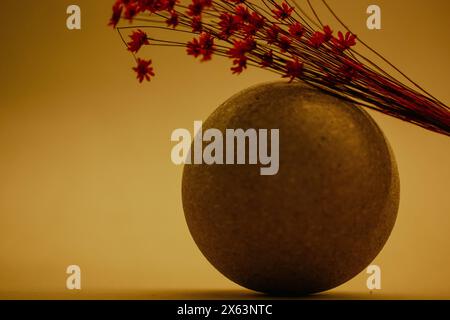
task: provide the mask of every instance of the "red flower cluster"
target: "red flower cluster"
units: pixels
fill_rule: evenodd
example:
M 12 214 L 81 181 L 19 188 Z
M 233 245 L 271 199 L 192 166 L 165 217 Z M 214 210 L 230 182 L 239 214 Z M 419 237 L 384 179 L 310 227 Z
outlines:
M 198 37 L 194 38 L 186 44 L 187 54 L 196 57 L 201 57 L 201 61 L 206 61 L 211 59 L 216 50 L 214 39 L 225 41 L 229 44 L 224 47 L 219 47 L 219 52 L 232 59 L 231 71 L 237 75 L 247 68 L 247 63 L 250 58 L 264 68 L 283 68 L 282 73 L 292 81 L 296 78 L 301 78 L 305 63 L 300 61 L 296 53 L 303 46 L 318 48 L 331 41 L 333 50 L 343 51 L 354 45 L 356 37 L 348 33 L 344 36 L 340 31 L 337 38 L 332 37 L 333 32 L 329 26 L 324 26 L 322 31 L 308 30 L 303 24 L 291 17 L 294 10 L 285 0 L 280 4 L 272 3 L 274 18 L 268 17 L 261 14 L 242 0 L 229 0 L 237 5 L 219 4 L 215 8 L 213 4 L 214 0 L 192 0 L 183 13 L 177 7 L 178 0 L 116 0 L 113 6 L 113 15 L 109 24 L 116 27 L 122 15 L 126 19 L 132 20 L 137 14 L 147 12 L 151 14 L 157 13 L 157 17 L 164 18 L 168 28 L 176 29 L 178 26 L 189 27 L 193 33 L 200 33 Z M 149 44 L 147 34 L 139 28 L 130 35 L 131 41 L 127 43 L 129 50 L 134 53 L 138 52 L 142 46 Z M 143 74 L 145 60 L 139 60 L 141 67 L 135 69 L 140 80 L 147 79 Z M 217 19 L 212 21 L 207 19 L 211 12 L 219 13 L 211 15 Z M 341 69 L 341 73 L 347 75 L 349 71 Z M 258 46 L 264 40 L 267 45 Z M 292 59 L 286 58 L 287 54 L 292 55 Z M 180 45 L 177 41 L 173 45 Z M 154 39 L 156 46 L 158 40 Z M 171 41 L 162 40 L 166 43 Z
M 328 25 L 326 25 L 323 27 L 323 31 L 324 41 L 327 42 L 331 40 L 333 36 L 332 37 L 333 31 Z
M 281 5 L 276 4 L 276 8 L 271 11 L 274 13 L 274 17 L 278 20 L 284 20 L 290 17 L 292 13 L 294 10 L 294 8 L 290 6 L 285 2 L 283 1 Z
M 231 67 L 231 70 L 233 74 L 239 74 L 243 72 L 243 70 L 247 68 L 247 58 L 245 57 L 241 57 L 243 58 L 233 60 L 233 67 Z
M 170 10 L 170 16 L 166 19 L 166 23 L 168 27 L 176 28 L 179 22 L 179 16 L 177 12 L 172 10 L 171 12 Z
M 199 35 L 199 39 L 195 38 L 187 43 L 187 54 L 192 55 L 196 58 L 201 55 L 203 56 L 201 61 L 205 61 L 210 60 L 214 51 L 214 38 L 209 33 L 203 32 Z
M 303 35 L 305 31 L 304 27 L 298 22 L 295 22 L 289 26 L 289 33 L 293 38 L 300 39 Z
M 188 7 L 188 9 L 187 14 L 192 17 L 201 16 L 203 12 L 204 9 L 211 6 L 212 2 L 212 0 L 193 0 L 191 4 Z
M 290 78 L 288 82 L 292 82 L 295 78 L 300 78 L 303 72 L 304 63 L 300 61 L 296 56 L 293 60 L 287 61 L 286 66 L 286 71 L 285 75 L 282 76 L 285 78 Z
M 265 23 L 265 18 L 255 12 L 249 12 L 248 8 L 247 8 L 242 5 L 240 5 L 235 8 L 234 14 L 226 12 L 220 14 L 220 20 L 218 23 L 221 32 L 219 35 L 220 39 L 226 40 L 237 32 L 241 30 L 246 36 L 253 36 L 260 30 L 264 27 Z
M 239 5 L 235 7 L 235 15 L 237 19 L 240 23 L 244 23 L 249 21 L 250 17 L 250 13 L 247 7 L 243 5 Z
M 116 27 L 120 20 L 123 13 L 124 18 L 131 22 L 135 16 L 136 16 L 140 13 L 147 12 L 147 11 L 153 13 L 166 10 L 172 11 L 175 6 L 178 2 L 178 0 L 116 0 L 113 6 L 112 10 L 113 12 L 108 25 Z M 207 1 L 211 2 L 211 0 L 203 0 Z
M 237 17 L 236 15 L 233 15 L 227 12 L 225 12 L 220 15 L 220 20 L 218 24 L 221 31 L 219 35 L 221 39 L 225 40 L 232 36 L 234 33 L 240 29 L 241 23 Z
M 257 48 L 257 42 L 251 36 L 243 40 L 234 40 L 233 47 L 229 49 L 227 53 L 229 57 L 233 59 L 233 65 L 231 68 L 232 74 L 240 74 L 247 66 L 247 58 L 246 54 L 252 51 Z
M 331 28 L 326 26 L 320 31 L 309 33 L 309 39 L 303 40 L 307 29 L 299 22 L 294 20 L 287 25 L 287 29 L 283 29 L 279 23 L 270 22 L 267 18 L 257 12 L 252 10 L 241 0 L 230 1 L 236 3 L 232 10 L 219 11 L 217 26 L 218 32 L 214 31 L 208 23 L 205 28 L 202 16 L 207 8 L 211 8 L 213 0 L 194 0 L 187 6 L 184 14 L 175 8 L 177 0 L 116 0 L 113 6 L 113 15 L 109 24 L 116 27 L 123 13 L 125 19 L 131 20 L 139 13 L 148 12 L 152 13 L 165 11 L 167 14 L 159 13 L 160 17 L 164 15 L 167 26 L 174 29 L 187 20 L 192 32 L 200 32 L 199 36 L 186 43 L 187 54 L 196 57 L 201 56 L 201 61 L 210 60 L 215 51 L 214 37 L 228 42 L 232 44 L 224 53 L 233 60 L 231 71 L 237 75 L 246 69 L 249 55 L 259 60 L 259 65 L 265 68 L 273 67 L 276 60 L 284 64 L 284 77 L 288 77 L 291 81 L 302 76 L 304 65 L 294 53 L 297 49 L 297 46 L 306 44 L 317 49 L 330 40 L 338 50 L 343 51 L 354 45 L 356 38 L 352 35 L 339 33 L 337 39 L 333 38 Z M 131 41 L 127 43 L 129 50 L 134 53 L 138 52 L 142 46 L 149 44 L 147 34 L 139 28 L 130 35 Z M 274 4 L 273 14 L 275 19 L 279 21 L 287 20 L 292 15 L 294 8 L 284 1 L 280 5 Z M 134 68 L 140 81 L 154 75 L 149 61 L 138 59 L 138 67 Z M 293 58 L 289 60 L 274 55 L 274 50 L 270 48 L 256 54 L 259 40 L 265 40 L 267 44 L 275 46 L 277 52 L 294 54 Z
M 333 43 L 339 51 L 344 51 L 351 48 L 352 46 L 356 45 L 356 35 L 354 35 L 349 32 L 346 33 L 344 37 L 343 33 L 340 30 L 338 33 L 338 38 L 333 38 Z
M 280 48 L 283 53 L 287 51 L 291 48 L 291 44 L 292 42 L 291 38 L 285 35 L 281 35 L 278 40 L 277 44 L 279 48 Z
M 127 43 L 128 47 L 128 50 L 134 53 L 137 53 L 143 45 L 148 45 L 150 44 L 148 40 L 147 34 L 140 29 L 139 29 L 135 31 L 134 31 L 130 37 L 131 41 Z
M 132 69 L 137 73 L 137 79 L 138 79 L 140 83 L 145 79 L 148 81 L 150 81 L 151 76 L 155 76 L 155 74 L 152 67 L 150 66 L 152 62 L 151 60 L 145 60 L 138 58 L 137 61 L 137 66 Z
M 123 8 L 122 4 L 120 2 L 116 2 L 113 6 L 112 11 L 113 9 L 112 17 L 111 17 L 108 25 L 113 27 L 115 28 L 119 22 L 122 14 Z
M 160 45 L 186 48 L 188 54 L 205 61 L 210 60 L 213 54 L 230 58 L 232 62 L 231 71 L 235 74 L 240 74 L 251 64 L 273 71 L 292 81 L 299 79 L 361 104 L 362 103 L 403 119 L 407 115 L 411 121 L 436 131 L 450 135 L 450 113 L 443 104 L 430 95 L 422 95 L 391 77 L 387 77 L 380 67 L 362 65 L 349 51 L 356 43 L 356 36 L 350 32 L 338 32 L 335 38 L 330 27 L 326 25 L 319 31 L 311 26 L 321 24 L 318 18 L 307 17 L 302 11 L 294 14 L 294 8 L 285 0 L 270 0 L 261 5 L 250 0 L 193 0 L 187 5 L 177 5 L 178 0 L 115 0 L 109 25 L 116 28 L 122 18 L 132 22 L 139 14 L 139 21 L 148 24 L 142 25 L 130 35 L 131 40 L 127 44 L 128 50 L 135 54 L 150 41 L 152 46 Z M 142 29 L 146 27 L 170 30 L 177 34 L 194 33 L 198 35 L 187 43 L 169 39 L 149 38 Z M 139 81 L 150 80 L 154 75 L 151 60 L 136 59 L 137 66 L 133 68 Z M 331 8 L 327 6 L 331 13 L 335 15 Z M 117 27 L 121 36 L 121 27 Z
M 266 40 L 268 44 L 278 43 L 278 37 L 282 30 L 281 29 L 278 25 L 274 24 L 272 24 L 266 31 Z
M 203 27 L 201 17 L 199 16 L 194 16 L 192 18 L 190 26 L 191 26 L 193 34 L 194 33 L 201 32 Z
M 249 17 L 247 23 L 243 24 L 242 28 L 245 34 L 248 36 L 254 35 L 265 26 L 266 22 L 266 19 L 262 16 L 255 12 L 252 12 Z
M 257 44 L 253 37 L 249 37 L 243 40 L 234 40 L 233 43 L 233 47 L 228 50 L 228 56 L 234 59 L 239 59 L 245 57 L 246 53 L 250 52 L 256 48 Z
M 333 38 L 332 34 L 333 32 L 329 26 L 328 25 L 323 27 L 323 32 L 318 31 L 314 32 L 310 39 L 309 40 L 310 45 L 317 49 L 324 43 L 329 42 Z

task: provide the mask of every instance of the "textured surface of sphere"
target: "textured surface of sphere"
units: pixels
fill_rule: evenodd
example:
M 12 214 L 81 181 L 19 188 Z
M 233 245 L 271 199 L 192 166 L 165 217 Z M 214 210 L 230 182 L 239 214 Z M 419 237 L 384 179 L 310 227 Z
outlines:
M 368 266 L 381 250 L 388 238 L 395 223 L 399 202 L 399 179 L 395 160 L 388 144 L 379 128 L 365 111 L 347 102 L 301 84 L 271 83 L 256 86 L 236 94 L 218 108 L 203 124 L 203 132 L 209 128 L 217 128 L 225 134 L 225 129 L 279 129 L 279 171 L 275 176 L 260 175 L 260 165 L 219 165 L 195 164 L 185 165 L 182 184 L 183 206 L 187 223 L 194 240 L 205 257 L 224 275 L 241 286 L 257 291 L 278 294 L 305 294 L 318 292 L 333 288 L 349 280 Z

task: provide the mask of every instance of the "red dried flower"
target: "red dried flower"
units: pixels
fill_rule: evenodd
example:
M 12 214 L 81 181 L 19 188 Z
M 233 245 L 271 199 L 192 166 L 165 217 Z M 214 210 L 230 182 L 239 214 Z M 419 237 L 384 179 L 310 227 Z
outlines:
M 187 14 L 190 16 L 200 16 L 202 13 L 205 7 L 207 7 L 211 6 L 211 0 L 193 0 L 191 4 L 188 7 L 188 9 Z
M 251 16 L 249 12 L 248 8 L 243 5 L 239 5 L 235 7 L 235 15 L 238 19 L 239 22 L 247 22 L 249 21 Z
M 150 6 L 149 10 L 154 13 L 155 12 L 161 12 L 159 11 L 169 10 L 169 2 L 166 0 L 154 0 L 152 1 L 150 0 Z
M 168 27 L 176 28 L 179 22 L 179 16 L 174 10 L 170 11 L 170 16 L 166 21 Z
M 237 31 L 239 30 L 241 24 L 237 17 L 229 13 L 225 12 L 220 15 L 220 20 L 218 24 L 221 31 L 220 36 L 223 39 L 227 39 L 231 36 Z
M 289 50 L 291 47 L 292 40 L 287 36 L 285 35 L 281 35 L 277 43 L 278 46 L 281 50 L 281 52 L 285 52 Z
M 128 47 L 128 50 L 134 53 L 137 53 L 143 45 L 149 45 L 149 43 L 148 38 L 146 33 L 139 29 L 135 31 L 130 35 L 131 41 L 127 43 Z
M 250 52 L 256 48 L 257 44 L 253 37 L 249 37 L 243 40 L 234 40 L 233 43 L 233 47 L 229 49 L 227 53 L 231 58 L 240 59 L 244 58 L 246 53 Z
M 324 34 L 318 31 L 314 33 L 309 40 L 309 44 L 313 47 L 317 49 L 325 42 L 325 38 Z
M 164 0 L 165 2 L 165 4 L 166 10 L 170 11 L 174 10 L 175 5 L 180 2 L 177 0 Z
M 252 36 L 256 35 L 257 32 L 264 27 L 265 23 L 265 18 L 255 12 L 252 12 L 248 21 L 248 23 L 244 24 L 242 28 L 246 36 Z
M 145 60 L 138 58 L 137 61 L 137 66 L 132 69 L 137 73 L 137 79 L 138 79 L 141 84 L 145 78 L 149 82 L 151 77 L 155 76 L 155 74 L 152 67 L 150 66 L 152 62 L 151 60 Z
M 199 37 L 199 41 L 201 48 L 201 52 L 203 56 L 202 60 L 200 61 L 205 61 L 210 60 L 214 51 L 214 39 L 209 33 L 203 32 L 202 32 Z
M 286 62 L 285 71 L 285 75 L 282 76 L 285 78 L 290 78 L 289 82 L 291 82 L 296 78 L 300 77 L 302 75 L 303 71 L 304 63 L 300 61 L 296 56 L 294 59 Z
M 108 26 L 112 26 L 114 28 L 116 27 L 120 20 L 122 14 L 123 8 L 120 2 L 117 2 L 113 5 L 112 10 L 113 12 L 109 22 L 108 25 Z
M 214 38 L 208 33 L 202 32 L 198 39 L 195 38 L 187 43 L 187 51 L 188 55 L 193 55 L 195 58 L 201 55 L 203 56 L 201 61 L 205 61 L 210 60 L 214 51 Z
M 289 34 L 293 37 L 298 39 L 302 37 L 305 31 L 304 27 L 298 22 L 295 22 L 289 26 Z
M 333 32 L 331 28 L 327 25 L 323 27 L 323 33 L 319 31 L 314 32 L 312 36 L 310 37 L 309 42 L 310 45 L 316 48 L 318 48 L 324 43 L 329 41 L 333 38 L 332 34 Z
M 137 1 L 138 5 L 138 11 L 141 12 L 149 11 L 154 12 L 155 4 L 155 3 L 159 1 L 151 0 L 139 0 Z M 128 2 L 130 2 L 129 0 Z
M 324 41 L 327 42 L 331 40 L 333 36 L 332 37 L 333 31 L 328 25 L 325 25 L 323 28 Z
M 265 18 L 257 13 L 258 12 L 252 12 L 249 19 L 249 23 L 253 25 L 258 29 L 264 27 L 265 23 Z
M 266 40 L 268 44 L 270 44 L 278 42 L 278 36 L 282 29 L 275 24 L 272 24 L 266 31 Z
M 134 3 L 129 3 L 125 8 L 125 12 L 124 14 L 125 18 L 129 20 L 131 22 L 133 19 L 138 13 L 139 12 L 137 3 L 132 2 Z
M 340 30 L 338 33 L 338 38 L 333 38 L 333 43 L 335 46 L 339 51 L 343 51 L 349 49 L 353 46 L 356 45 L 356 36 L 349 32 L 346 33 L 344 37 L 343 33 Z
M 197 58 L 200 54 L 201 56 L 201 47 L 199 41 L 195 38 L 192 39 L 192 40 L 188 42 L 186 47 L 187 49 L 187 54 L 190 55 L 194 56 L 194 58 Z
M 200 16 L 193 16 L 191 22 L 192 32 L 201 32 L 202 30 L 202 21 Z
M 271 11 L 274 13 L 274 17 L 279 20 L 284 20 L 290 17 L 292 13 L 294 10 L 294 8 L 290 6 L 285 2 L 283 0 L 283 2 L 280 7 L 280 5 L 276 4 L 276 8 Z
M 140 12 L 144 12 L 148 10 L 149 11 L 153 11 L 153 6 L 156 1 L 154 0 L 138 0 L 138 7 Z M 128 2 L 130 2 L 129 0 Z
M 247 59 L 245 56 L 241 57 L 241 58 L 233 60 L 233 67 L 231 67 L 231 70 L 233 74 L 239 74 L 243 72 L 243 70 L 247 68 Z

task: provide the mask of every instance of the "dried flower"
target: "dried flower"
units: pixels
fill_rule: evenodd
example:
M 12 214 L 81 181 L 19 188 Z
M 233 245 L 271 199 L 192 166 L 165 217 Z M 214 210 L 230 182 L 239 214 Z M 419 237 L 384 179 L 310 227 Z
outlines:
M 289 50 L 291 48 L 291 44 L 292 42 L 291 38 L 285 35 L 281 35 L 279 38 L 277 45 L 281 50 L 281 52 L 285 52 Z
M 315 48 L 318 49 L 325 41 L 325 37 L 323 33 L 316 30 L 309 40 L 310 45 Z
M 152 67 L 150 66 L 152 62 L 151 60 L 145 60 L 138 58 L 137 61 L 137 66 L 132 69 L 137 73 L 137 78 L 141 84 L 145 78 L 149 82 L 151 77 L 155 76 L 155 74 Z
M 134 31 L 130 37 L 131 41 L 127 43 L 128 47 L 128 50 L 134 53 L 137 53 L 143 45 L 149 45 L 147 34 L 140 29 L 139 29 L 135 31 Z
M 191 4 L 188 7 L 188 9 L 187 14 L 190 16 L 200 16 L 205 8 L 210 6 L 211 4 L 211 2 L 206 0 L 193 0 Z
M 112 10 L 113 12 L 112 17 L 111 17 L 108 25 L 113 27 L 114 28 L 116 27 L 120 20 L 122 14 L 123 8 L 120 2 L 116 2 L 113 6 Z
M 295 22 L 289 26 L 289 33 L 293 38 L 297 38 L 298 39 L 302 37 L 305 31 L 304 27 L 298 22 Z
M 273 24 L 265 30 L 266 32 L 266 38 L 265 38 L 268 44 L 272 44 L 278 42 L 278 37 L 281 31 L 281 29 L 278 25 L 274 24 Z
M 323 28 L 324 41 L 327 42 L 331 40 L 333 36 L 332 37 L 333 32 L 331 28 L 327 25 L 326 24 Z
M 241 57 L 241 58 L 233 60 L 233 67 L 231 67 L 231 70 L 233 74 L 239 74 L 243 72 L 243 70 L 247 68 L 247 59 L 245 56 Z
M 338 50 L 343 51 L 349 49 L 353 46 L 356 45 L 356 36 L 350 33 L 351 32 L 346 32 L 345 37 L 341 31 L 339 31 L 338 34 L 338 38 L 331 39 Z
M 291 82 L 296 78 L 300 77 L 302 75 L 304 63 L 300 61 L 296 56 L 293 60 L 290 60 L 286 62 L 286 68 L 285 75 L 282 76 L 285 77 L 289 78 L 289 82 Z
M 210 60 L 214 51 L 214 40 L 212 36 L 208 33 L 202 32 L 197 40 L 195 37 L 193 40 L 188 42 L 187 47 L 187 51 L 188 55 L 193 55 L 194 57 L 203 56 L 201 61 L 206 61 Z
M 133 19 L 139 12 L 137 3 L 132 2 L 125 6 L 125 11 L 124 15 L 126 19 L 127 19 L 131 22 Z
M 274 13 L 274 17 L 279 20 L 284 20 L 290 17 L 292 13 L 294 10 L 294 8 L 290 6 L 285 2 L 282 2 L 281 6 L 276 4 L 276 8 L 271 11 Z
M 235 9 L 235 16 L 240 23 L 248 22 L 249 21 L 251 16 L 250 15 L 248 8 L 243 5 L 237 5 Z
M 202 30 L 202 24 L 201 17 L 199 16 L 193 16 L 191 22 L 192 32 L 201 32 Z
M 228 39 L 231 36 L 237 31 L 239 30 L 241 24 L 240 22 L 235 15 L 233 15 L 227 12 L 220 14 L 220 20 L 218 23 L 219 27 L 221 31 L 220 36 L 220 38 L 224 39 Z
M 167 19 L 166 22 L 168 27 L 170 27 L 174 28 L 178 25 L 179 21 L 179 16 L 176 12 L 176 11 L 171 10 L 173 11 L 170 11 L 170 15 Z
M 247 53 L 255 49 L 257 45 L 256 41 L 251 37 L 250 37 L 243 40 L 234 40 L 233 45 L 233 47 L 228 50 L 227 54 L 232 58 L 236 59 L 240 59 L 244 58 Z

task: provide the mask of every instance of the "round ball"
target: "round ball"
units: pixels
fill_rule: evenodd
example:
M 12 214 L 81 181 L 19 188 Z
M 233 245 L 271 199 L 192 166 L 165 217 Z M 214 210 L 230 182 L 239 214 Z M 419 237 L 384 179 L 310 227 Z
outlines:
M 250 164 L 188 164 L 183 168 L 182 195 L 185 217 L 193 239 L 209 262 L 224 275 L 241 286 L 260 292 L 276 294 L 309 294 L 331 289 L 347 281 L 366 268 L 381 250 L 388 238 L 395 223 L 399 202 L 399 178 L 394 156 L 381 130 L 365 111 L 350 103 L 303 84 L 277 82 L 255 86 L 236 94 L 219 107 L 203 124 L 203 131 L 215 127 L 225 135 L 225 129 L 279 129 L 279 172 L 275 175 L 260 175 L 260 165 Z

